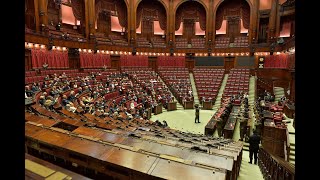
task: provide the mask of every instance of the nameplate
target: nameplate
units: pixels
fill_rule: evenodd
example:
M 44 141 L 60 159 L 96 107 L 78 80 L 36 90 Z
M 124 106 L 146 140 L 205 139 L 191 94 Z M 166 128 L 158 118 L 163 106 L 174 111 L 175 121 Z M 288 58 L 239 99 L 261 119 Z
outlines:
M 123 149 L 131 150 L 132 151 L 137 150 L 133 148 L 135 147 L 133 147 L 124 145 L 116 143 L 112 145 L 119 147 Z
M 177 162 L 184 163 L 185 163 L 185 160 L 178 157 L 173 156 L 165 154 L 160 154 L 160 156 L 158 157 L 165 159 Z

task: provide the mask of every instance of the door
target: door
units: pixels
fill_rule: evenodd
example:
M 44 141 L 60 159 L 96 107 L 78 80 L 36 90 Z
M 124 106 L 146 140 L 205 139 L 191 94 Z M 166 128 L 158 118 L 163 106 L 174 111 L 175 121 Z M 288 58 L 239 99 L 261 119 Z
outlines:
M 226 73 L 229 73 L 230 69 L 234 68 L 234 61 L 235 57 L 225 57 L 225 67 Z

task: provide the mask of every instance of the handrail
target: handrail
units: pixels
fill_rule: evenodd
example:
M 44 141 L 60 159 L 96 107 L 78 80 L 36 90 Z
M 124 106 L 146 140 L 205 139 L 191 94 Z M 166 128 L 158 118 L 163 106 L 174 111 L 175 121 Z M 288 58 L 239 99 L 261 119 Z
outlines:
M 262 147 L 259 148 L 264 150 L 262 151 L 265 151 L 271 158 L 277 162 L 277 164 L 278 164 L 289 171 L 290 173 L 295 174 L 295 166 L 292 164 L 288 162 L 283 160 L 284 159 L 278 156 L 275 156 L 262 146 Z
M 289 160 L 287 150 L 287 145 L 285 144 L 287 144 L 285 140 L 284 142 L 284 146 L 283 144 L 284 149 L 284 153 L 285 159 L 284 157 L 285 161 L 289 162 Z
M 285 144 L 284 143 L 285 152 L 284 150 L 285 154 L 286 159 L 285 159 L 288 163 L 289 161 L 290 151 L 290 147 L 289 132 L 287 128 L 286 129 L 286 141 L 284 142 Z

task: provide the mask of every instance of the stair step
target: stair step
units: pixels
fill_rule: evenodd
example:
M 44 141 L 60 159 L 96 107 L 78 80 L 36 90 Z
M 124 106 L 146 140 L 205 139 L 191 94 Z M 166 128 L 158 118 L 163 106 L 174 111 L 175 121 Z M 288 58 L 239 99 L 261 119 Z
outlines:
M 294 165 L 295 165 L 295 161 L 289 161 L 289 163 L 290 163 Z
M 295 151 L 291 151 L 291 148 L 290 150 L 290 155 L 295 156 Z
M 295 160 L 295 156 L 291 155 L 289 155 L 289 160 L 293 160 L 294 161 Z

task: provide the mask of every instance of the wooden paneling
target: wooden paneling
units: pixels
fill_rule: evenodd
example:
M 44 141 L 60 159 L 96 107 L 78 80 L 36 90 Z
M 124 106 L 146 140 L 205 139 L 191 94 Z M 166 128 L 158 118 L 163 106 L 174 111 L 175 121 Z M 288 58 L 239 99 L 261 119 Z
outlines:
M 120 56 L 111 56 L 111 67 L 112 69 L 116 69 L 120 71 Z
M 226 73 L 228 73 L 230 69 L 234 68 L 234 62 L 235 64 L 234 60 L 235 62 L 235 57 L 225 57 L 225 64 L 224 62 L 225 66 L 224 67 L 226 71 Z
M 149 62 L 148 63 L 148 67 L 152 68 L 152 70 L 156 70 L 157 68 L 157 57 L 151 56 L 153 57 L 148 57 Z
M 189 69 L 189 72 L 191 72 L 195 66 L 195 62 L 194 59 L 189 59 L 191 58 L 186 57 L 185 62 L 185 67 Z
M 291 74 L 289 70 L 283 69 L 257 69 L 257 76 L 265 79 L 269 79 L 285 81 L 290 81 L 291 79 Z

